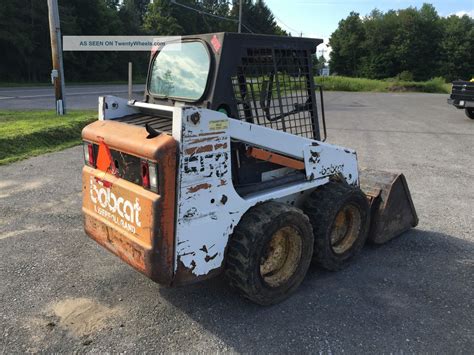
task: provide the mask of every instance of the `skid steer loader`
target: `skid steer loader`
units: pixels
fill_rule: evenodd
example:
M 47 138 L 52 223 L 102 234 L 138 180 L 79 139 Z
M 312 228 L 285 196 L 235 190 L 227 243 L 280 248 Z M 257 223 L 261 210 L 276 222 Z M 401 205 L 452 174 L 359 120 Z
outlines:
M 276 303 L 288 297 L 301 283 L 312 260 L 326 269 L 337 270 L 347 265 L 359 252 L 367 240 L 381 244 L 417 225 L 418 221 L 404 175 L 358 169 L 356 151 L 327 143 L 322 89 L 313 80 L 312 56 L 321 40 L 313 39 L 228 33 L 184 36 L 180 41 L 171 41 L 152 51 L 144 101 L 135 101 L 109 96 L 99 97 L 99 120 L 84 128 L 83 208 L 85 231 L 93 239 L 154 281 L 167 286 L 183 285 L 212 277 L 223 272 L 232 286 L 251 301 L 264 305 Z

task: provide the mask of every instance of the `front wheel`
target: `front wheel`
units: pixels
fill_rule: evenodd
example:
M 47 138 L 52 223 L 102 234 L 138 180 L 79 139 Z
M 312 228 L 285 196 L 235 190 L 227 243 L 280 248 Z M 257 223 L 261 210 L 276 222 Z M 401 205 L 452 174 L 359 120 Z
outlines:
M 466 116 L 469 118 L 474 120 L 474 108 L 466 108 L 465 111 Z
M 235 288 L 245 297 L 258 304 L 267 305 L 278 303 L 289 297 L 297 288 L 303 280 L 311 261 L 313 248 L 313 237 L 312 228 L 308 218 L 298 209 L 285 204 L 274 202 L 268 202 L 252 208 L 243 216 L 230 239 L 226 260 L 226 275 L 231 285 Z
M 314 191 L 305 202 L 304 211 L 310 219 L 314 233 L 314 255 L 313 260 L 327 270 L 335 271 L 343 268 L 360 252 L 368 236 L 369 218 L 369 206 L 365 195 L 360 189 L 334 182 L 330 182 Z

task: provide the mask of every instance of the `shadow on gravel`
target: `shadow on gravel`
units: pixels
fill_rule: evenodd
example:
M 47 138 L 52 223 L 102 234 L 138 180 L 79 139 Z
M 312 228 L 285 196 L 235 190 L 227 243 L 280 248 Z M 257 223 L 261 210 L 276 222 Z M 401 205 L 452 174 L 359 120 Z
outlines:
M 413 230 L 383 246 L 368 246 L 357 260 L 348 268 L 337 273 L 327 272 L 313 266 L 309 271 L 305 281 L 295 295 L 283 303 L 270 307 L 259 307 L 239 297 L 227 286 L 223 277 L 191 286 L 174 289 L 159 288 L 163 297 L 225 343 L 238 351 L 304 351 L 327 350 L 339 352 L 343 350 L 384 351 L 429 351 L 446 352 L 472 349 L 474 342 L 472 336 L 473 325 L 469 313 L 474 305 L 472 298 L 474 289 L 472 279 L 474 269 L 473 244 L 448 235 L 420 230 Z

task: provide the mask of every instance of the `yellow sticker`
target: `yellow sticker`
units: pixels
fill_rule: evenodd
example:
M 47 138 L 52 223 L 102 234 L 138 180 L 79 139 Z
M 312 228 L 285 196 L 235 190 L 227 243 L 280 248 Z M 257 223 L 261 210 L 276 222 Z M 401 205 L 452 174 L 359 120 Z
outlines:
M 213 131 L 218 130 L 225 130 L 227 129 L 229 124 L 228 121 L 229 120 L 218 120 L 216 121 L 210 121 L 209 124 L 209 130 Z

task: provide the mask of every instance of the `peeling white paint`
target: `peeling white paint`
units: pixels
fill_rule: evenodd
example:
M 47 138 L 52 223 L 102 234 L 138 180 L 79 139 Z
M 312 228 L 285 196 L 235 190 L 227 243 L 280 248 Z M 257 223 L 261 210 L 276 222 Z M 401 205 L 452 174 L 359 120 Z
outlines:
M 302 193 L 310 191 L 319 186 L 328 182 L 328 176 L 339 172 L 351 184 L 358 184 L 357 158 L 354 151 L 244 122 L 230 119 L 224 114 L 210 110 L 184 107 L 178 118 L 173 120 L 173 136 L 180 144 L 180 153 L 177 186 L 178 207 L 176 226 L 176 244 L 175 267 L 184 266 L 197 276 L 205 275 L 222 266 L 228 239 L 245 212 L 257 203 L 275 199 L 283 202 L 300 204 Z M 302 182 L 271 189 L 248 195 L 244 198 L 238 195 L 232 184 L 230 138 L 304 160 L 307 180 Z M 180 130 L 175 124 L 181 124 Z

